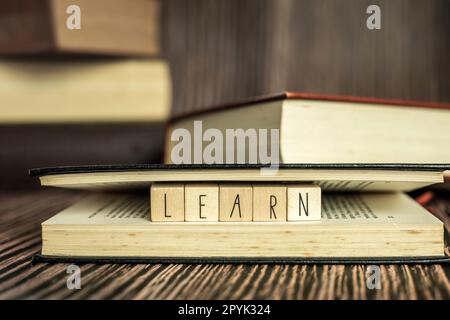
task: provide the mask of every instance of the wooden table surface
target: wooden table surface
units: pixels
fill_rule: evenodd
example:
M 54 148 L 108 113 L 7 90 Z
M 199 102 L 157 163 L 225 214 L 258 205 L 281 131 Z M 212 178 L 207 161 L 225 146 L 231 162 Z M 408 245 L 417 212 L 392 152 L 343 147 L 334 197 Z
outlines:
M 122 264 L 87 264 L 81 265 L 82 286 L 81 290 L 69 290 L 66 285 L 68 264 L 31 264 L 32 256 L 40 251 L 41 243 L 40 223 L 83 196 L 83 193 L 56 189 L 44 189 L 29 191 L 0 191 L 0 299 L 56 299 L 63 298 L 74 299 L 78 298 L 93 299 L 171 299 L 450 299 L 450 267 L 446 265 L 381 265 L 381 290 L 369 290 L 366 286 L 367 265 L 238 265 L 140 264 L 136 265 Z

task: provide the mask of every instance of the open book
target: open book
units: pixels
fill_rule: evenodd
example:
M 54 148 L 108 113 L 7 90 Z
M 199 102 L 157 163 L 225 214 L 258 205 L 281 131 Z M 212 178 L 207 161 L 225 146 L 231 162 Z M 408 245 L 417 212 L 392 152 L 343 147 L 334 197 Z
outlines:
M 97 194 L 90 196 L 46 221 L 42 225 L 42 255 L 64 257 L 143 258 L 206 258 L 210 259 L 245 258 L 265 259 L 322 257 L 327 258 L 350 258 L 429 257 L 440 258 L 444 257 L 444 241 L 443 224 L 404 193 L 392 193 L 324 194 L 322 202 L 322 220 L 312 222 L 280 222 L 276 223 L 264 222 L 173 222 L 157 223 L 149 221 L 149 205 L 148 196 L 116 194 Z

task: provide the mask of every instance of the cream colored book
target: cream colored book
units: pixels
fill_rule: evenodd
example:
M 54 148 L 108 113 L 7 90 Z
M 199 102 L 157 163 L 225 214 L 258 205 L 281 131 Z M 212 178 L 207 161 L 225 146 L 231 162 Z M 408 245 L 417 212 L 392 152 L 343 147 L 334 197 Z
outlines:
M 353 97 L 343 97 L 286 92 L 281 94 L 253 99 L 228 105 L 204 109 L 172 119 L 166 134 L 166 144 L 165 163 L 175 163 L 172 153 L 181 142 L 171 135 L 178 129 L 184 129 L 188 131 L 192 140 L 201 141 L 203 151 L 213 144 L 205 135 L 209 128 L 219 131 L 224 141 L 219 153 L 223 155 L 219 163 L 226 163 L 226 158 L 235 156 L 237 147 L 245 147 L 248 164 L 250 145 L 258 145 L 267 155 L 268 146 L 275 145 L 271 138 L 266 138 L 267 147 L 263 149 L 260 142 L 262 130 L 279 130 L 279 163 L 450 163 L 450 104 Z M 247 139 L 232 145 L 225 131 L 244 129 Z M 265 163 L 259 154 L 258 162 Z
M 88 197 L 59 213 L 42 224 L 42 254 L 46 256 L 69 257 L 99 257 L 120 258 L 129 257 L 228 258 L 311 258 L 318 257 L 333 258 L 346 257 L 350 258 L 377 257 L 444 257 L 444 231 L 442 223 L 413 200 L 403 193 L 362 193 L 358 194 L 332 194 L 324 195 L 322 201 L 322 217 L 320 221 L 292 222 L 169 222 L 159 223 L 150 221 L 148 196 L 109 194 L 96 194 Z
M 66 58 L 57 60 L 39 59 L 0 59 L 0 124 L 23 123 L 61 123 L 126 122 L 149 122 L 166 120 L 169 113 L 171 91 L 169 70 L 165 61 L 149 59 L 99 59 Z

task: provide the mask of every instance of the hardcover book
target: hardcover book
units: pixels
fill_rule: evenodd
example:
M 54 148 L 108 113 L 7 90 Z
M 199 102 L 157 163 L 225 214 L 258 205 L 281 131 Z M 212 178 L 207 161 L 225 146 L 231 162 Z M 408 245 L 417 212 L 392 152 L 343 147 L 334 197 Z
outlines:
M 318 221 L 297 222 L 153 222 L 149 220 L 149 204 L 147 196 L 108 194 L 93 195 L 54 216 L 42 224 L 43 255 L 64 257 L 155 258 L 177 258 L 186 261 L 190 258 L 209 260 L 217 259 L 262 258 L 269 260 L 288 258 L 406 258 L 444 258 L 444 236 L 443 223 L 429 213 L 407 195 L 400 193 L 367 193 L 357 194 L 323 195 L 322 219 Z
M 42 224 L 43 240 L 42 259 L 47 261 L 200 262 L 228 261 L 235 262 L 312 262 L 352 261 L 369 262 L 383 261 L 394 262 L 448 262 L 444 249 L 444 224 L 401 191 L 444 182 L 443 173 L 449 166 L 434 164 L 423 165 L 417 164 L 292 164 L 280 166 L 277 175 L 261 176 L 259 165 L 229 165 L 225 166 L 203 165 L 151 165 L 62 167 L 35 169 L 30 174 L 39 177 L 42 185 L 48 186 L 91 190 L 92 194 L 80 202 L 56 215 Z M 151 221 L 150 203 L 148 189 L 152 184 L 171 183 L 214 182 L 238 183 L 246 182 L 275 184 L 290 183 L 316 183 L 325 191 L 322 195 L 320 219 L 313 221 L 259 221 L 254 219 L 245 222 L 225 221 Z M 253 206 L 253 217 L 260 215 L 260 206 Z M 114 193 L 101 193 L 96 191 L 117 191 Z M 132 189 L 137 190 L 132 194 L 128 193 Z
M 427 186 L 444 182 L 444 171 L 450 166 L 443 164 L 301 164 L 281 164 L 277 170 L 268 175 L 261 174 L 261 170 L 266 169 L 266 166 L 246 164 L 242 165 L 175 165 L 153 164 L 136 164 L 132 165 L 104 165 L 56 167 L 32 169 L 29 173 L 33 176 L 38 177 L 42 186 L 47 186 L 78 189 L 105 190 L 143 189 L 156 182 L 218 182 L 222 181 L 237 182 L 300 182 L 313 183 L 321 187 L 324 192 L 364 192 L 382 191 L 386 192 L 399 191 L 410 191 Z
M 279 161 L 286 164 L 295 163 L 450 163 L 450 153 L 447 148 L 450 143 L 450 104 L 395 100 L 389 100 L 355 97 L 331 96 L 303 93 L 286 92 L 279 94 L 257 98 L 229 105 L 219 106 L 173 118 L 166 133 L 165 163 L 175 163 L 171 151 L 180 142 L 171 135 L 179 129 L 187 130 L 192 138 L 201 140 L 204 148 L 210 144 L 203 135 L 208 129 L 218 130 L 225 138 L 227 130 L 242 129 L 249 139 L 252 130 L 279 130 Z M 225 163 L 229 152 L 224 144 L 222 150 L 223 158 L 221 163 Z M 251 143 L 244 142 L 247 151 Z M 256 162 L 263 163 L 260 155 Z M 235 154 L 236 148 L 229 148 Z

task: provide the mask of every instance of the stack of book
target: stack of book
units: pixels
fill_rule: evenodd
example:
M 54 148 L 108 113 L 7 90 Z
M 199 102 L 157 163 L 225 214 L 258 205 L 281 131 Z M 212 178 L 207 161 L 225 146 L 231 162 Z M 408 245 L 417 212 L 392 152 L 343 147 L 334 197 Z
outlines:
M 58 261 L 78 260 L 101 261 L 251 261 L 255 262 L 380 261 L 445 261 L 443 224 L 404 192 L 444 182 L 444 172 L 450 168 L 450 105 L 446 104 L 317 95 L 302 93 L 283 93 L 217 107 L 191 114 L 178 114 L 167 123 L 170 91 L 169 68 L 161 57 L 160 30 L 161 3 L 156 0 L 6 0 L 0 13 L 0 149 L 7 153 L 0 158 L 0 164 L 8 175 L 28 167 L 53 166 L 30 171 L 45 186 L 88 190 L 92 194 L 42 224 L 42 259 Z M 164 146 L 164 164 L 148 164 L 158 159 Z M 260 80 L 248 75 L 252 87 Z
M 163 148 L 164 123 L 169 115 L 171 88 L 168 64 L 161 58 L 160 29 L 161 4 L 156 0 L 98 0 L 94 1 L 82 0 L 69 1 L 59 0 L 32 1 L 27 0 L 6 0 L 2 5 L 0 16 L 0 105 L 0 146 L 2 153 L 0 165 L 4 169 L 2 183 L 8 187 L 23 184 L 27 179 L 26 172 L 31 167 L 50 165 L 108 163 L 137 163 L 160 162 L 160 155 Z
M 450 106 L 445 104 L 423 103 L 391 100 L 383 101 L 361 98 L 320 96 L 298 93 L 285 93 L 217 108 L 175 119 L 169 123 L 166 135 L 166 164 L 152 165 L 65 167 L 34 169 L 31 174 L 39 177 L 42 185 L 90 190 L 93 194 L 43 223 L 43 257 L 54 261 L 86 259 L 90 261 L 203 261 L 302 262 L 361 261 L 365 262 L 394 261 L 436 262 L 449 260 L 444 251 L 444 224 L 403 192 L 444 182 L 444 171 L 449 169 L 450 155 L 445 147 L 450 141 Z M 195 121 L 201 121 L 203 131 L 213 128 L 218 136 L 232 129 L 279 129 L 280 163 L 272 172 L 259 158 L 253 163 L 247 158 L 240 163 L 172 163 L 174 150 L 179 151 L 178 129 L 191 133 L 194 140 L 199 131 Z M 225 159 L 237 150 L 217 144 L 216 151 Z M 98 193 L 97 191 L 136 190 L 134 194 Z M 212 139 L 200 139 L 203 150 L 207 150 Z M 249 156 L 250 142 L 245 139 L 244 144 Z

